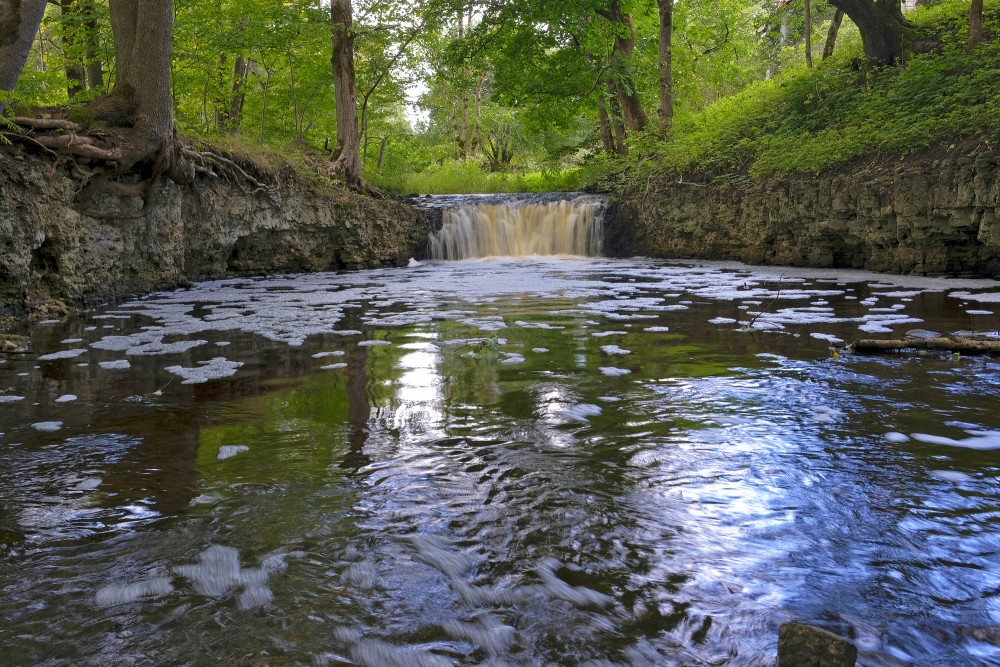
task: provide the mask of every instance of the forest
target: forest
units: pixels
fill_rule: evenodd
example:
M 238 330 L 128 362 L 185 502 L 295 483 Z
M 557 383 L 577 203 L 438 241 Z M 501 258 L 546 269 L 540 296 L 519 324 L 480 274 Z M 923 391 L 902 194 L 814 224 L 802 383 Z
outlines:
M 148 185 L 162 174 L 180 182 L 198 173 L 229 176 L 259 185 L 247 163 L 277 158 L 360 187 L 407 193 L 575 189 L 612 174 L 753 178 L 780 171 L 819 171 L 871 153 L 898 155 L 923 148 L 994 141 L 1000 121 L 995 92 L 1000 56 L 993 42 L 999 7 L 983 0 L 936 0 L 902 3 L 884 0 L 657 0 L 585 0 L 521 3 L 504 0 L 415 0 L 400 2 L 176 0 L 172 3 L 143 0 L 26 0 L 5 3 L 0 48 L 4 141 L 73 158 L 79 165 L 81 210 L 101 214 L 88 204 L 107 194 L 148 199 Z

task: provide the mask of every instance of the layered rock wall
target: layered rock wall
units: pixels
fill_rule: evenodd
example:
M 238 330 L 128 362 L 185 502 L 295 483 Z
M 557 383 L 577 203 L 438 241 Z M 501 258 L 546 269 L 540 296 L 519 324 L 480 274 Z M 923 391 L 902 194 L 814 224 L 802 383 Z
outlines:
M 350 269 L 403 264 L 425 244 L 429 224 L 424 212 L 401 203 L 371 199 L 288 175 L 276 191 L 248 194 L 220 179 L 200 180 L 191 186 L 179 187 L 163 180 L 156 189 L 153 210 L 144 218 L 100 220 L 80 215 L 71 206 L 77 183 L 51 161 L 11 150 L 0 151 L 0 315 L 18 315 L 47 304 L 91 305 L 198 280 L 240 274 Z
M 970 157 L 906 161 L 891 167 L 882 166 L 840 171 L 816 176 L 794 175 L 771 177 L 759 183 L 697 185 L 680 183 L 627 195 L 607 215 L 605 253 L 614 256 L 640 255 L 668 258 L 730 259 L 755 264 L 851 268 L 903 274 L 994 277 L 1000 273 L 1000 155 L 989 152 Z

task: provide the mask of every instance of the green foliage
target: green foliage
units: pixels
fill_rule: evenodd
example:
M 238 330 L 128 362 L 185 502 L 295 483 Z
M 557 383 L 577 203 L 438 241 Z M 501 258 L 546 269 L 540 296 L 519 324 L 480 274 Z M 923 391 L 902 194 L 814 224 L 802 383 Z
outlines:
M 669 142 L 648 141 L 641 152 L 655 156 L 656 169 L 682 177 L 687 173 L 709 178 L 745 174 L 758 178 L 778 172 L 819 172 L 862 157 L 896 157 L 935 146 L 950 147 L 964 141 L 993 142 L 1000 139 L 1000 43 L 988 42 L 971 54 L 964 50 L 968 6 L 954 0 L 911 14 L 917 35 L 937 46 L 936 51 L 913 56 L 904 66 L 871 70 L 859 69 L 860 41 L 850 37 L 842 42 L 838 55 L 812 70 L 801 68 L 774 79 L 753 83 L 739 93 L 723 99 L 700 112 L 680 112 Z M 1000 30 L 999 2 L 987 2 L 986 32 Z

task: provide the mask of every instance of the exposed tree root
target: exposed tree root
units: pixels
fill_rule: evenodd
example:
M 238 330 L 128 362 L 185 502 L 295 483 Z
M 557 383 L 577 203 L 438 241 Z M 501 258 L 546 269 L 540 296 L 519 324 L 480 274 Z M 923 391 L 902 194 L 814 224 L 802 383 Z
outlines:
M 233 160 L 211 151 L 196 151 L 183 145 L 175 138 L 159 138 L 150 136 L 137 127 L 108 127 L 89 134 L 78 124 L 65 119 L 18 117 L 9 120 L 23 131 L 6 130 L 1 134 L 10 141 L 45 151 L 57 164 L 60 157 L 68 159 L 70 176 L 81 184 L 73 200 L 74 207 L 81 215 L 101 219 L 141 219 L 153 210 L 153 193 L 160 176 L 165 175 L 178 184 L 190 183 L 198 174 L 210 178 L 228 177 L 232 182 L 247 184 L 252 188 L 248 194 L 269 191 L 273 188 L 255 178 Z M 127 202 L 142 199 L 142 208 L 137 210 Z

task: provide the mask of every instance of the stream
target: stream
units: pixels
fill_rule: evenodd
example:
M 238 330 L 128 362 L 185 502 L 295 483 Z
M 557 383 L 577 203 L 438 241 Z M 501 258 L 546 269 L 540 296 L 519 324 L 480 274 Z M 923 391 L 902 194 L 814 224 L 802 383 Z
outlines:
M 548 256 L 413 262 L 409 268 L 212 281 L 32 326 L 30 354 L 0 355 L 0 663 L 6 665 L 773 665 L 779 625 L 790 619 L 822 626 L 857 644 L 860 665 L 1000 665 L 1000 364 L 988 358 L 933 353 L 869 357 L 837 352 L 840 343 L 922 329 L 945 333 L 1000 329 L 1000 283 L 902 277 L 842 271 L 746 267 L 740 264 Z

